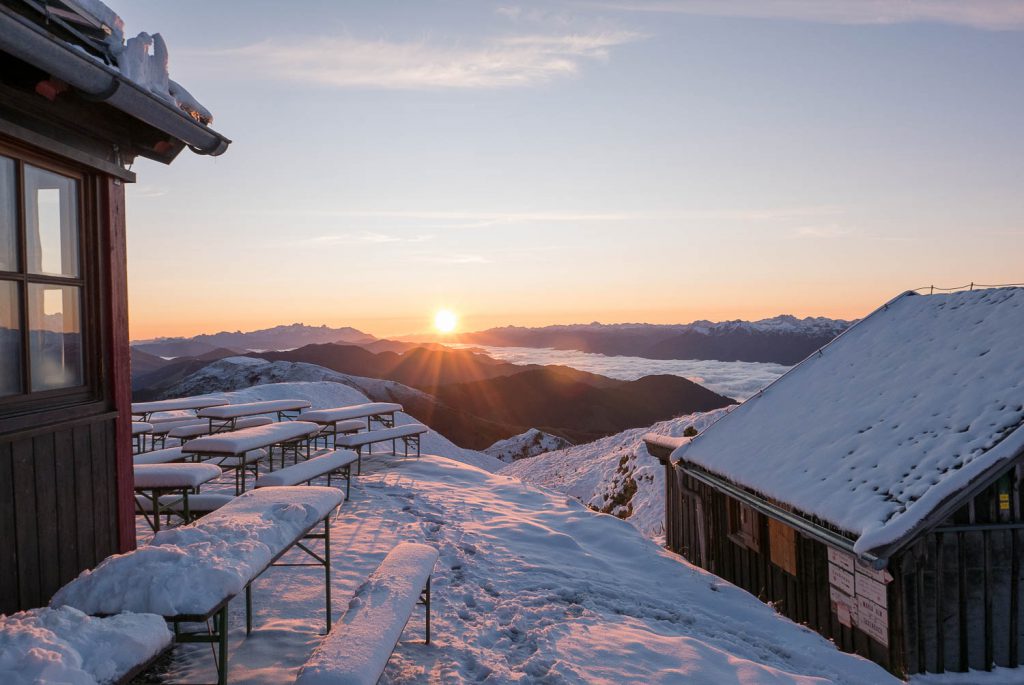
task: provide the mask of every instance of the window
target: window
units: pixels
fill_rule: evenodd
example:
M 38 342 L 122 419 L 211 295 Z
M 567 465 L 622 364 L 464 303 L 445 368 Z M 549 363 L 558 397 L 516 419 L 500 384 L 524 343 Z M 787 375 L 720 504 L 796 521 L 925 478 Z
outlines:
M 760 515 L 752 508 L 733 499 L 728 499 L 728 511 L 729 539 L 735 543 L 760 553 Z
M 81 230 L 80 179 L 7 156 L 0 156 L 0 398 L 81 389 L 86 383 L 83 342 L 83 300 L 85 284 L 80 248 Z

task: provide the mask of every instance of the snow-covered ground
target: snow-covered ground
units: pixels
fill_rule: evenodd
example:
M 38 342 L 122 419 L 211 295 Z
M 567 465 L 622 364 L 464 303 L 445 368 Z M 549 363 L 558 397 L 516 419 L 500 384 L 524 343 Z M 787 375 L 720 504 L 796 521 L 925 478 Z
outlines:
M 536 429 L 531 429 L 525 432 L 497 442 L 487 448 L 484 452 L 504 462 L 511 463 L 518 460 L 533 457 L 545 453 L 570 447 L 571 443 L 565 439 Z
M 573 499 L 440 456 L 404 459 L 380 456 L 371 459 L 332 526 L 333 584 L 336 612 L 342 611 L 359 585 L 394 545 L 403 541 L 424 542 L 441 552 L 433 577 L 433 643 L 424 646 L 422 615 L 417 609 L 381 683 L 804 683 L 877 683 L 898 682 L 876 665 L 838 651 L 820 636 L 787 620 L 750 595 L 660 549 L 620 519 L 592 512 Z M 243 601 L 231 606 L 231 681 L 239 683 L 288 683 L 319 641 L 323 618 L 322 569 L 276 568 L 255 583 L 256 631 L 245 637 Z M 173 681 L 209 680 L 214 676 L 209 646 L 177 646 L 166 675 Z
M 469 344 L 450 346 L 481 349 L 493 358 L 517 364 L 561 365 L 622 380 L 635 380 L 650 375 L 675 375 L 687 378 L 717 393 L 742 401 L 748 398 L 786 372 L 790 367 L 772 363 L 740 362 L 727 362 L 708 360 L 662 360 L 546 348 L 505 347 Z
M 626 519 L 646 536 L 658 541 L 664 537 L 664 468 L 647 451 L 642 438 L 647 432 L 678 437 L 691 425 L 700 432 L 734 407 L 729 407 L 710 412 L 693 414 L 658 423 L 648 428 L 632 429 L 592 442 L 518 461 L 504 468 L 501 473 L 553 489 L 575 498 L 593 509 Z

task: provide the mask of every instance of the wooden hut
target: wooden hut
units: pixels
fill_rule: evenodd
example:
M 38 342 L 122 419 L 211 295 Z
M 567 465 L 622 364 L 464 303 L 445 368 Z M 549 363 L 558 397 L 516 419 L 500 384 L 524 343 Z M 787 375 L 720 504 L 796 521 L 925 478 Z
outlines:
M 124 184 L 136 180 L 128 167 L 139 156 L 169 164 L 186 145 L 199 154 L 221 155 L 230 141 L 208 128 L 209 114 L 166 74 L 166 52 L 161 39 L 143 34 L 125 44 L 120 19 L 99 1 L 56 1 L 1 0 L 0 5 L 0 614 L 41 605 L 63 584 L 108 555 L 134 547 L 125 235 Z
M 898 675 L 1018 667 L 1024 659 L 1022 601 L 1024 437 L 1024 288 L 1000 288 L 938 295 L 904 294 L 883 306 L 696 437 L 675 448 L 652 441 L 648 448 L 666 465 L 666 545 L 689 560 L 773 604 L 783 614 L 818 631 L 842 649 L 869 657 Z

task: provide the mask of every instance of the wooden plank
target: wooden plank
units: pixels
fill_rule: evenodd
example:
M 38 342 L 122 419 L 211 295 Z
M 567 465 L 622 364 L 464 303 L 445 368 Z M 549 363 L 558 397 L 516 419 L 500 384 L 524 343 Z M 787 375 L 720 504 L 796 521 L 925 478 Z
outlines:
M 0 614 L 9 614 L 19 609 L 17 558 L 16 554 L 15 497 L 13 476 L 11 443 L 0 443 L 0 540 L 8 542 L 0 545 Z
M 112 457 L 109 453 L 106 424 L 96 423 L 90 426 L 91 466 L 94 494 L 94 534 L 97 558 L 97 562 L 116 551 L 116 542 L 111 535 L 111 523 L 116 515 L 110 508 L 110 490 L 117 486 L 110 481 L 108 465 Z
M 65 428 L 54 434 L 55 481 L 57 502 L 57 517 L 60 540 L 58 572 L 59 580 L 62 585 L 73 579 L 84 567 L 80 562 L 78 552 L 77 515 L 75 498 L 76 492 L 74 465 L 73 429 Z
M 40 595 L 43 601 L 47 601 L 60 586 L 59 579 L 60 533 L 57 516 L 56 474 L 54 455 L 54 439 L 52 433 L 32 439 L 35 482 L 35 512 L 38 540 Z
M 133 465 L 131 449 L 131 395 L 127 268 L 126 231 L 124 184 L 119 179 L 105 178 L 104 200 L 107 249 L 104 253 L 107 258 L 105 265 L 109 275 L 107 338 L 109 348 L 110 380 L 114 407 L 119 413 L 115 431 L 113 457 L 116 468 L 116 513 L 118 529 L 118 550 L 125 553 L 136 546 L 134 514 Z
M 992 571 L 991 548 L 991 532 L 987 530 L 982 533 L 983 545 L 983 592 L 984 614 L 984 667 L 986 671 L 991 671 L 994 658 L 993 604 Z
M 1008 645 L 1009 663 L 1012 667 L 1020 663 L 1019 654 L 1019 634 L 1020 630 L 1019 613 L 1019 601 L 1020 585 L 1019 581 L 1020 571 L 1020 547 L 1018 543 L 1018 530 L 1010 530 L 1011 561 L 1010 584 Z
M 79 564 L 84 568 L 91 568 L 97 563 L 96 544 L 94 532 L 94 501 L 92 470 L 91 432 L 88 425 L 80 425 L 73 428 L 73 441 L 75 484 L 75 498 L 77 518 L 76 522 L 79 558 Z
M 774 519 L 769 518 L 768 525 L 769 546 L 771 562 L 793 577 L 797 575 L 795 530 L 789 526 Z
M 965 535 L 963 532 L 957 532 L 957 539 L 958 557 L 957 561 L 958 583 L 958 620 L 959 626 L 958 630 L 959 642 L 959 671 L 964 672 L 969 670 L 968 620 L 967 615 L 967 569 Z
M 943 533 L 936 533 L 935 538 L 936 552 L 935 556 L 936 590 L 936 619 L 935 623 L 936 643 L 936 658 L 935 673 L 941 673 L 945 672 L 945 632 L 944 628 L 945 616 L 945 593 L 944 578 L 945 572 L 943 552 L 944 538 Z
M 18 578 L 19 607 L 26 608 L 38 606 L 42 603 L 40 589 L 39 575 L 38 530 L 36 524 L 35 479 L 32 440 L 25 440 L 12 443 L 12 462 L 13 472 L 12 479 L 15 495 L 15 520 Z

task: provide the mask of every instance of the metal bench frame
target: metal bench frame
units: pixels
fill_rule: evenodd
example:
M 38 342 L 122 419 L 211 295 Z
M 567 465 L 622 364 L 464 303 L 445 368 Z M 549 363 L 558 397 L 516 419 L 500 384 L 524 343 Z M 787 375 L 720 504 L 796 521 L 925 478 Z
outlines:
M 271 567 L 323 566 L 325 574 L 326 633 L 330 631 L 333 621 L 331 597 L 330 528 L 330 518 L 338 511 L 336 506 L 322 519 L 316 522 L 290 545 L 279 553 L 261 570 L 253 577 L 245 587 L 246 617 L 246 635 L 252 634 L 253 626 L 252 584 Z M 227 597 L 205 615 L 184 614 L 163 617 L 173 624 L 175 643 L 205 643 L 215 645 L 213 656 L 217 665 L 218 685 L 226 685 L 228 670 L 228 607 L 235 595 Z M 314 562 L 278 562 L 283 556 L 296 547 L 314 559 Z M 322 556 L 303 543 L 303 540 L 318 540 L 324 540 L 324 551 Z M 182 628 L 183 623 L 204 623 L 206 631 L 187 631 Z M 321 534 L 311 532 L 322 523 L 325 529 Z M 213 618 L 213 627 L 209 622 Z

